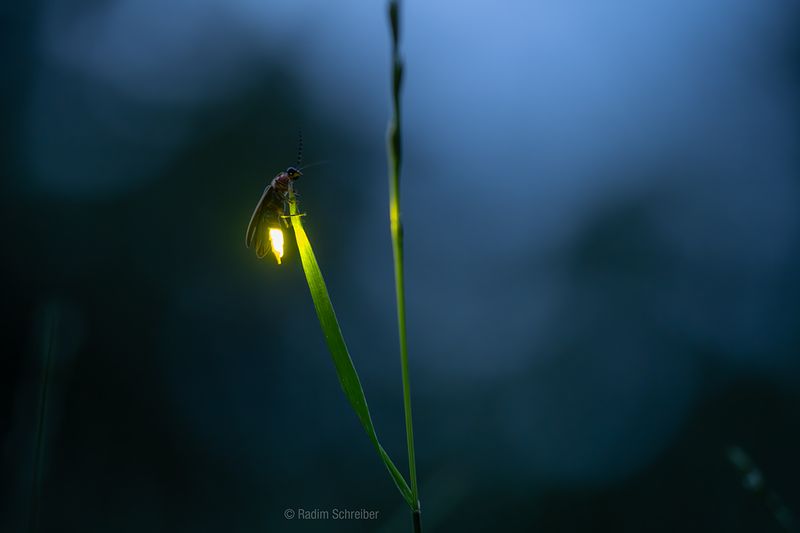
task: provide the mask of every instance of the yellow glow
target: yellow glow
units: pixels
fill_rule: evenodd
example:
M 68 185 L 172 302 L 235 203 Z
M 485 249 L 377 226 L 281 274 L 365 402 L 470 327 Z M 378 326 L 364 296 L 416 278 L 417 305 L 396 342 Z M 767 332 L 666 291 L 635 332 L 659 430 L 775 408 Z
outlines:
M 269 228 L 269 237 L 273 253 L 275 256 L 278 264 L 281 264 L 281 259 L 284 254 L 284 236 L 282 230 L 279 228 Z

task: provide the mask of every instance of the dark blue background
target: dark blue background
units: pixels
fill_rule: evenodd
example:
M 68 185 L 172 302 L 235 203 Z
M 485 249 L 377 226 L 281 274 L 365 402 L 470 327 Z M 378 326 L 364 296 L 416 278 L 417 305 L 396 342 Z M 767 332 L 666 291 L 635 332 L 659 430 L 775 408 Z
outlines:
M 769 488 L 796 512 L 799 508 L 800 325 L 800 17 L 795 3 L 748 0 L 568 2 L 546 0 L 484 4 L 406 2 L 403 19 L 405 152 L 403 183 L 411 370 L 419 473 L 426 531 L 781 531 L 764 493 L 748 491 L 724 450 L 740 445 L 759 466 Z M 387 200 L 385 130 L 389 106 L 388 30 L 382 2 L 75 2 L 46 0 L 2 7 L 2 132 L 1 187 L 3 348 L 0 369 L 0 530 L 23 531 L 27 523 L 46 308 L 60 315 L 54 377 L 47 420 L 42 509 L 42 531 L 406 531 L 408 512 L 341 393 L 312 307 L 293 240 L 281 267 L 243 247 L 245 225 L 265 183 L 295 159 L 297 130 L 304 130 L 306 163 L 320 161 L 298 183 L 312 240 L 384 446 L 406 471 Z M 284 509 L 379 509 L 379 520 L 363 522 L 285 520 Z

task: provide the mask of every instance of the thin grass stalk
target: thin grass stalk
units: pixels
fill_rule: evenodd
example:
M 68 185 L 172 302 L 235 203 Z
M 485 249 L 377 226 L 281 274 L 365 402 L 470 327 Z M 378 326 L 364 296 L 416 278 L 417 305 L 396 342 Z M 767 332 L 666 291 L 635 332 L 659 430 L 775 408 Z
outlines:
M 392 63 L 392 109 L 389 123 L 387 148 L 389 164 L 389 210 L 394 262 L 397 313 L 404 409 L 411 491 L 414 504 L 412 510 L 414 532 L 421 532 L 420 507 L 414 444 L 408 354 L 405 304 L 403 230 L 400 203 L 400 170 L 402 158 L 402 139 L 400 98 L 404 66 L 399 50 L 399 0 L 390 0 L 389 5 L 389 20 L 391 28 Z
M 34 457 L 32 488 L 29 522 L 29 533 L 35 533 L 39 531 L 42 490 L 43 466 L 47 407 L 56 343 L 56 335 L 58 324 L 58 310 L 54 304 L 45 308 L 44 319 L 44 328 L 43 356 L 36 429 L 35 434 Z

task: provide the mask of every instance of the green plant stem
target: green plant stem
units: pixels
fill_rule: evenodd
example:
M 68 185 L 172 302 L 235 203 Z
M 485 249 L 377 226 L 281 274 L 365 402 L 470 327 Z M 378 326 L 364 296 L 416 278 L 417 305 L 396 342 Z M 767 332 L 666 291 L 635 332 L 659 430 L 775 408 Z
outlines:
M 412 508 L 414 531 L 421 532 L 420 507 L 415 456 L 409 371 L 405 303 L 403 237 L 403 229 L 400 205 L 400 169 L 402 157 L 400 97 L 404 67 L 399 51 L 399 0 L 391 0 L 389 4 L 389 19 L 392 32 L 392 112 L 389 124 L 387 148 L 389 163 L 389 208 L 394 262 L 402 383 L 411 491 L 414 504 Z
M 295 193 L 290 187 L 289 194 L 289 205 L 292 225 L 301 259 L 302 265 L 325 340 L 332 357 L 340 384 L 345 395 L 389 472 L 402 496 L 413 510 L 415 500 L 412 496 L 412 492 L 402 475 L 392 461 L 380 442 L 373 424 L 361 383 L 344 340 L 321 272 L 314 253 L 302 223 L 302 216 L 298 214 Z
M 416 533 L 421 533 L 422 529 L 421 522 L 421 511 L 418 507 L 417 509 L 412 510 L 412 521 L 413 531 Z
M 34 533 L 39 530 L 42 486 L 42 469 L 46 415 L 49 389 L 56 343 L 56 334 L 58 323 L 58 308 L 53 304 L 45 308 L 44 327 L 43 359 L 35 439 L 34 458 L 34 466 L 29 524 L 30 533 Z

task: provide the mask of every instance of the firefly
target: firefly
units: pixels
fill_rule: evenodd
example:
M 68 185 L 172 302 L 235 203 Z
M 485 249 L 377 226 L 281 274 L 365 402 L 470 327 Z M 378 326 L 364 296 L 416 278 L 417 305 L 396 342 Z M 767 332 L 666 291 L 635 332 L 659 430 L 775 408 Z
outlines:
M 283 234 L 281 228 L 281 220 L 288 226 L 285 213 L 290 191 L 292 184 L 303 174 L 298 168 L 290 167 L 276 175 L 264 190 L 254 210 L 246 231 L 246 244 L 247 248 L 254 246 L 258 258 L 263 258 L 271 249 L 279 265 L 283 254 Z

